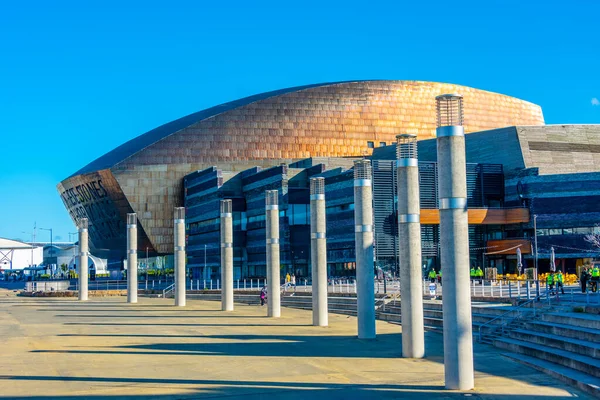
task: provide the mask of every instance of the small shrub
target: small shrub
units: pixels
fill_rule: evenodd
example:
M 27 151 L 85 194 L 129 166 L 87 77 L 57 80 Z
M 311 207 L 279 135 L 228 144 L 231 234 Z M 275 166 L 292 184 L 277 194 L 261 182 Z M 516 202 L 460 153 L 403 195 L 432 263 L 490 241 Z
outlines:
M 573 312 L 578 313 L 582 313 L 584 312 L 584 308 L 580 306 L 578 306 L 573 308 Z

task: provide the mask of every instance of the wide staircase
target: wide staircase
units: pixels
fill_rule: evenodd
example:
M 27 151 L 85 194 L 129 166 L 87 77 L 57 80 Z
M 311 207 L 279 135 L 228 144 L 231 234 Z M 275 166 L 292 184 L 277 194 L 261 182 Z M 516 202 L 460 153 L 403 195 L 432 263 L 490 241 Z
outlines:
M 521 328 L 510 330 L 505 337 L 498 337 L 493 340 L 494 346 L 512 352 L 503 354 L 514 360 L 546 373 L 561 381 L 578 387 L 588 393 L 600 398 L 600 315 L 584 313 L 564 312 L 549 312 L 541 315 L 540 320 L 525 321 Z

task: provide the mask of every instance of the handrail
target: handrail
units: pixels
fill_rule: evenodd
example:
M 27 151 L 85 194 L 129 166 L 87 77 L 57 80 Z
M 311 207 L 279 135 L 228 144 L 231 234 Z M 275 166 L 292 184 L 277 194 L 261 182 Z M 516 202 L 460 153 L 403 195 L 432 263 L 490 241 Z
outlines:
M 166 298 L 166 294 L 169 292 L 174 291 L 175 283 L 172 284 L 167 287 L 168 288 L 163 289 L 163 298 Z
M 536 297 L 517 306 L 513 309 L 502 314 L 486 322 L 479 326 L 478 331 L 479 329 L 478 337 L 479 335 L 479 342 L 483 341 L 482 340 L 482 329 L 493 322 L 499 319 L 502 319 L 508 314 L 515 312 L 519 313 L 518 310 L 530 304 L 533 304 L 533 312 L 534 318 L 536 315 L 536 308 L 535 306 L 537 301 L 541 301 L 544 296 L 543 294 L 538 297 Z M 550 295 L 551 294 L 547 293 L 544 295 L 550 299 Z M 519 316 L 515 316 L 512 320 L 519 318 Z M 504 332 L 504 324 L 502 324 L 501 327 Z

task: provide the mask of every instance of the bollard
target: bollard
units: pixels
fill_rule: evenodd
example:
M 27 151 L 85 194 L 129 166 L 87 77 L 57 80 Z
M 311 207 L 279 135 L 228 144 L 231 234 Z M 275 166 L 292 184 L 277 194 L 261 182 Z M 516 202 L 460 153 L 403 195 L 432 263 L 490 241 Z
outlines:
M 526 281 L 526 296 L 527 300 L 531 300 L 530 286 L 530 282 L 528 281 Z

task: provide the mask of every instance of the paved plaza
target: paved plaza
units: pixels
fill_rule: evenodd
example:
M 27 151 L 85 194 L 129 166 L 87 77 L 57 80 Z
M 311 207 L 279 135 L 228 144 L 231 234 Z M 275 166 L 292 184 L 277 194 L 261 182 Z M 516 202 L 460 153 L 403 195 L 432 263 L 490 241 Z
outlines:
M 377 340 L 357 340 L 356 318 L 330 314 L 330 328 L 311 327 L 311 312 L 283 307 L 280 319 L 267 319 L 265 308 L 236 304 L 235 312 L 220 312 L 220 303 L 189 300 L 186 308 L 174 308 L 172 299 L 141 298 L 137 305 L 127 305 L 124 297 L 92 298 L 86 303 L 60 298 L 24 298 L 1 294 L 0 299 L 0 397 L 22 399 L 86 398 L 99 399 L 118 399 L 257 398 L 313 399 L 392 398 L 438 399 L 470 397 L 480 399 L 523 399 L 590 398 L 585 394 L 548 376 L 504 358 L 496 348 L 475 344 L 476 389 L 465 393 L 444 391 L 442 336 L 432 332 L 426 333 L 427 358 L 422 360 L 401 359 L 401 326 L 377 321 Z

